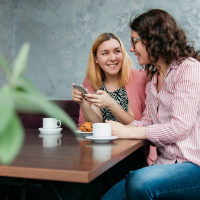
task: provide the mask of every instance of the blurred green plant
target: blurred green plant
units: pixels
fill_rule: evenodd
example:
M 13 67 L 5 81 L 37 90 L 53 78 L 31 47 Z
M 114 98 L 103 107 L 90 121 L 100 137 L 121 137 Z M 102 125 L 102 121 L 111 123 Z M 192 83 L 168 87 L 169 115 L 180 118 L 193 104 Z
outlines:
M 23 144 L 24 138 L 24 130 L 20 120 L 18 116 L 17 112 L 29 112 L 42 113 L 50 117 L 58 118 L 64 124 L 68 127 L 74 132 L 77 128 L 76 124 L 74 122 L 60 107 L 53 103 L 49 101 L 40 93 L 35 89 L 28 79 L 23 76 L 23 73 L 26 69 L 27 64 L 30 45 L 25 43 L 20 50 L 17 56 L 12 65 L 12 70 L 10 70 L 9 66 L 4 58 L 0 54 L 0 65 L 5 75 L 8 82 L 6 85 L 4 85 L 0 91 L 0 119 L 1 123 L 0 130 L 0 163 L 6 165 L 11 163 L 15 158 L 19 152 Z

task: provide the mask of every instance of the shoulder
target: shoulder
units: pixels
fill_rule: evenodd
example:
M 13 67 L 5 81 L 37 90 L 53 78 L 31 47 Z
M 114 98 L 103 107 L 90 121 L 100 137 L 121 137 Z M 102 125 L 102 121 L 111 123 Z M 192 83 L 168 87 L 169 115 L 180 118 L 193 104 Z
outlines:
M 84 87 L 88 86 L 92 86 L 91 85 L 88 80 L 87 77 L 85 77 L 82 85 L 84 85 Z
M 128 98 L 132 111 L 134 114 L 137 120 L 140 120 L 142 116 L 142 112 L 144 111 L 145 107 L 145 97 L 146 99 L 145 90 L 147 79 L 144 70 L 132 69 L 131 68 L 129 80 L 127 84 L 126 85 L 126 90 Z
M 85 77 L 83 82 L 82 85 L 87 89 L 88 89 L 89 92 L 92 93 L 94 92 L 94 88 L 93 90 L 91 83 L 90 85 L 88 78 L 87 80 L 87 77 Z
M 200 62 L 194 58 L 190 57 L 189 57 L 185 59 L 184 60 L 182 63 L 183 64 L 194 64 L 195 63 L 200 64 Z
M 134 89 L 136 93 L 144 93 L 146 85 L 148 81 L 147 80 L 146 74 L 145 74 L 144 70 L 132 69 L 131 68 L 129 80 L 127 84 L 126 85 L 126 90 L 129 92 L 133 92 L 133 88 Z
M 131 69 L 130 73 L 130 77 L 129 82 L 136 82 L 143 83 L 141 82 L 147 83 L 147 78 L 144 70 L 135 69 Z
M 183 60 L 181 64 L 177 66 L 177 78 L 181 78 L 185 77 L 195 79 L 195 76 L 198 80 L 199 79 L 200 73 L 200 62 L 197 60 L 193 58 L 189 57 L 190 58 L 186 58 L 184 61 Z
M 145 75 L 145 74 L 144 70 L 140 69 L 131 69 L 130 72 L 131 75 L 139 75 L 140 76 Z
M 200 62 L 197 60 L 193 58 L 189 57 L 187 58 L 185 58 L 179 65 L 174 62 L 172 63 L 172 67 L 174 67 L 174 66 L 180 69 L 180 68 L 184 68 L 193 67 L 191 66 L 195 67 L 199 67 L 200 66 Z

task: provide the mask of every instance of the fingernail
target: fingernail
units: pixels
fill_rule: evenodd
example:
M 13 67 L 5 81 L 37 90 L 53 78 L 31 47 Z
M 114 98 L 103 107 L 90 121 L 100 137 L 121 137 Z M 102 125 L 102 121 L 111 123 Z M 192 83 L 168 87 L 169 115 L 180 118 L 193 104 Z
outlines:
M 86 95 L 81 96 L 84 98 L 85 96 Z
M 82 98 L 81 100 L 83 100 Z
M 80 94 L 83 95 L 83 93 Z
M 84 100 L 88 101 L 85 99 L 84 99 Z
M 97 93 L 97 91 L 93 92 L 96 93 Z

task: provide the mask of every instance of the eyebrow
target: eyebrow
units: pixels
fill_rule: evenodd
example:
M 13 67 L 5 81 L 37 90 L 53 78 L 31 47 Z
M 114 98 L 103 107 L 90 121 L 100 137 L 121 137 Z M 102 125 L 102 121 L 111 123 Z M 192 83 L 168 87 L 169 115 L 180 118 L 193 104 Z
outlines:
M 118 47 L 113 50 L 121 49 L 121 47 Z M 102 50 L 101 52 L 110 51 L 108 50 Z

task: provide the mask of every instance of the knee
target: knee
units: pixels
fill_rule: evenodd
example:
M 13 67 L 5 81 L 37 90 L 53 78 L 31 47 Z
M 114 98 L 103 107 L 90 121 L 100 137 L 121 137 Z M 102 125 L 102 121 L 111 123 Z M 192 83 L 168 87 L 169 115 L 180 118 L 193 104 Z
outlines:
M 149 184 L 149 181 L 147 176 L 140 171 L 142 170 L 135 170 L 137 171 L 130 172 L 128 176 L 126 178 L 126 184 L 125 182 L 127 197 L 128 195 L 128 199 L 145 199 L 150 195 L 146 194 L 148 193 L 147 189 Z

